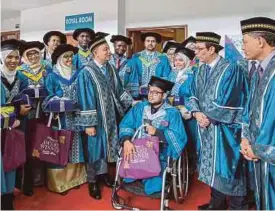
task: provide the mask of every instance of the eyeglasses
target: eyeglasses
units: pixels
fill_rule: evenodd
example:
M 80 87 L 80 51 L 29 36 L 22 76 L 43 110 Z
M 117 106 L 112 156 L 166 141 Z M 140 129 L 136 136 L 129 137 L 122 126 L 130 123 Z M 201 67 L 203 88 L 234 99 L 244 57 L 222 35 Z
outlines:
M 155 97 L 156 96 L 163 94 L 165 92 L 151 91 L 149 89 L 148 95 L 151 95 Z
M 39 54 L 39 52 L 37 51 L 33 51 L 35 52 L 29 52 L 27 53 L 27 57 L 38 56 Z
M 64 54 L 63 58 L 68 59 L 73 57 L 73 54 Z

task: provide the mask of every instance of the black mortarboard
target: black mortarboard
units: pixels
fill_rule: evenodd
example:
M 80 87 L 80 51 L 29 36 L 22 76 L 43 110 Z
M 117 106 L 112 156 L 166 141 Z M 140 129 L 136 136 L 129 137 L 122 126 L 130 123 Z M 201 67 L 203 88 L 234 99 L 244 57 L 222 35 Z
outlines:
M 21 42 L 15 39 L 9 39 L 11 40 L 6 40 L 1 42 L 1 51 L 10 50 L 19 50 L 22 44 Z
M 151 37 L 155 37 L 157 43 L 160 43 L 162 40 L 162 38 L 160 34 L 153 32 L 144 32 L 146 33 L 142 33 L 141 36 L 141 40 L 144 42 L 147 36 L 148 38 L 150 36 Z
M 107 43 L 106 39 L 104 38 L 110 34 L 103 32 L 97 32 L 94 39 L 89 43 L 90 49 L 92 51 L 97 47 L 100 45 L 105 44 L 103 43 Z
M 58 36 L 60 38 L 61 44 L 66 44 L 67 41 L 66 36 L 66 35 L 59 31 L 50 31 L 46 33 L 43 38 L 43 41 L 45 45 L 48 45 L 48 43 L 51 37 L 54 36 Z
M 130 38 L 120 35 L 113 35 L 110 41 L 113 43 L 117 41 L 122 41 L 126 43 L 127 45 L 131 45 L 132 44 L 132 40 Z
M 221 36 L 213 32 L 200 32 L 196 33 L 196 42 L 205 42 L 213 44 L 219 47 L 219 50 L 222 50 L 223 48 L 220 44 Z
M 275 35 L 275 20 L 265 17 L 256 17 L 244 20 L 243 20 L 240 22 L 241 26 L 242 34 L 244 34 L 252 32 L 267 32 L 272 34 Z
M 185 48 L 187 44 L 190 43 L 196 43 L 196 38 L 192 36 L 189 37 L 184 41 L 181 43 Z
M 23 55 L 24 52 L 29 49 L 33 48 L 37 48 L 41 50 L 45 48 L 43 47 L 45 47 L 43 43 L 38 41 L 32 41 L 28 42 L 22 42 L 22 47 L 20 49 L 20 55 Z
M 77 39 L 77 37 L 83 32 L 89 33 L 90 34 L 90 38 L 93 39 L 94 39 L 95 34 L 94 30 L 87 28 L 79 28 L 81 29 L 76 29 L 73 33 L 73 37 L 76 41 Z
M 180 44 L 176 42 L 168 41 L 164 47 L 162 51 L 162 53 L 167 53 L 168 50 L 172 48 L 176 48 L 180 46 Z
M 195 52 L 194 51 L 189 49 L 182 46 L 180 47 L 178 47 L 175 52 L 176 53 L 181 53 L 185 55 L 191 60 L 193 60 L 195 56 Z
M 171 91 L 174 85 L 174 83 L 170 81 L 154 76 L 152 76 L 149 83 L 149 86 L 152 86 L 157 87 L 163 90 L 164 92 Z
M 51 56 L 52 60 L 52 63 L 53 65 L 57 63 L 58 58 L 64 53 L 69 51 L 73 51 L 74 55 L 75 54 L 78 52 L 78 48 L 75 47 L 69 44 L 61 44 L 56 47 L 58 48 L 56 48 Z

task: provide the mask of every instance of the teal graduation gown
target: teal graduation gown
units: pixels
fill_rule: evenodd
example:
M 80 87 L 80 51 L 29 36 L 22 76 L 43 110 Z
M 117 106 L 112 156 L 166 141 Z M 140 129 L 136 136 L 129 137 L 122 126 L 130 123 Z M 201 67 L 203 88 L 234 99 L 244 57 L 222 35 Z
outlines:
M 1 79 L 1 106 L 4 106 L 14 98 L 12 97 L 14 97 L 20 93 L 20 91 L 28 86 L 27 81 L 26 81 L 24 76 L 19 72 L 17 72 L 16 75 L 16 80 L 10 90 L 7 86 Z M 2 163 L 2 154 L 1 157 L 1 194 L 12 193 L 14 189 L 15 185 L 15 175 L 16 170 L 15 170 L 8 172 L 4 172 L 3 166 Z M 5 76 L 0 76 L 3 77 Z
M 137 129 L 142 125 L 145 124 L 145 120 L 152 120 L 152 126 L 163 132 L 166 140 L 166 145 L 160 149 L 160 159 L 162 170 L 159 176 L 143 180 L 145 188 L 145 193 L 148 195 L 161 191 L 162 185 L 162 177 L 163 171 L 167 164 L 167 157 L 169 156 L 174 159 L 178 159 L 181 155 L 184 148 L 187 142 L 187 137 L 184 128 L 180 112 L 177 109 L 166 103 L 163 104 L 155 114 L 151 114 L 151 105 L 146 101 L 139 103 L 130 110 L 123 119 L 119 126 L 119 134 L 120 140 L 123 140 L 123 137 L 132 137 Z M 141 137 L 144 137 L 148 136 L 143 129 L 141 133 Z M 126 182 L 132 182 L 133 180 L 126 179 Z
M 243 108 L 247 99 L 248 91 L 243 88 L 246 81 L 244 75 L 236 66 L 221 58 L 212 69 L 210 75 L 207 80 L 206 65 L 201 65 L 195 75 L 191 89 L 191 96 L 188 103 L 189 110 L 193 112 L 202 112 L 210 119 L 211 123 L 207 128 L 198 127 L 198 137 L 200 144 L 199 180 L 227 195 L 234 196 L 245 196 L 247 191 L 245 169 L 246 167 L 245 162 L 240 154 L 241 126 Z
M 78 125 L 83 130 L 90 127 L 96 127 L 96 136 L 88 136 L 89 154 L 89 163 L 94 164 L 96 167 L 97 172 L 99 172 L 101 167 L 107 162 L 116 162 L 119 147 L 117 126 L 119 122 L 119 119 L 123 117 L 124 113 L 132 103 L 132 99 L 129 93 L 124 90 L 122 86 L 118 75 L 115 69 L 108 63 L 106 63 L 106 76 L 93 60 L 85 67 L 79 75 L 78 84 L 78 101 L 81 108 L 80 117 Z
M 134 98 L 138 98 L 139 96 L 139 87 L 142 86 L 147 86 L 152 76 L 162 77 L 163 78 L 167 79 L 171 70 L 170 64 L 168 59 L 167 56 L 158 52 L 157 51 L 150 55 L 147 55 L 146 51 L 145 50 L 133 55 L 133 56 L 130 63 L 130 69 L 131 69 L 129 77 L 127 84 L 127 86 L 131 91 L 131 93 Z
M 256 156 L 259 157 L 259 161 L 254 162 L 250 162 L 253 167 L 252 177 L 253 181 L 257 207 L 258 210 L 275 210 L 275 117 L 274 113 L 275 97 L 275 55 L 269 63 L 261 79 L 260 79 L 258 74 L 254 74 L 252 78 L 250 97 L 246 105 L 245 112 L 244 112 L 242 137 L 247 138 L 250 142 L 253 151 Z

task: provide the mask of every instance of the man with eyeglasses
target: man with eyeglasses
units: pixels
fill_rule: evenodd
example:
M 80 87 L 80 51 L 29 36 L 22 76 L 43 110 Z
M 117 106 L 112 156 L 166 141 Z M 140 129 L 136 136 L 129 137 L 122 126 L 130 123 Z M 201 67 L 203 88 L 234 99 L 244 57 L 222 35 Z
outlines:
M 241 124 L 241 120 L 243 109 L 247 94 L 243 89 L 245 81 L 245 76 L 237 67 L 218 55 L 219 51 L 224 48 L 220 44 L 220 35 L 212 32 L 201 32 L 196 34 L 196 55 L 204 64 L 200 66 L 195 75 L 191 91 L 191 96 L 189 102 L 189 108 L 198 124 L 198 136 L 201 144 L 199 170 L 199 180 L 205 183 L 211 187 L 211 196 L 210 203 L 197 207 L 201 210 L 221 209 L 222 210 L 227 209 L 226 202 L 227 197 L 229 197 L 229 208 L 235 210 L 247 209 L 247 204 L 245 198 L 246 194 L 245 167 L 245 163 L 239 151 L 240 147 Z
M 125 116 L 119 126 L 119 135 L 120 141 L 124 149 L 124 159 L 130 160 L 135 152 L 135 148 L 131 140 L 136 130 L 142 125 L 147 124 L 146 128 L 142 130 L 141 137 L 158 136 L 160 140 L 164 142 L 164 147 L 160 151 L 160 160 L 162 164 L 162 168 L 166 167 L 167 155 L 175 159 L 179 158 L 187 142 L 187 138 L 180 112 L 175 108 L 169 104 L 168 104 L 166 99 L 174 84 L 172 82 L 153 76 L 149 82 L 148 101 L 141 102 L 135 105 Z M 146 195 L 149 195 L 161 191 L 162 183 L 162 172 L 159 176 L 143 180 Z M 128 179 L 126 182 L 130 182 Z
M 130 38 L 120 35 L 113 35 L 110 41 L 114 44 L 114 54 L 112 54 L 110 59 L 109 62 L 109 63 L 115 67 L 118 72 L 119 76 L 123 86 L 124 87 L 126 88 L 127 83 L 130 71 L 129 64 L 128 66 L 129 61 L 127 57 L 125 55 L 126 52 L 129 45 L 130 46 L 132 44 L 132 40 Z
M 95 33 L 94 30 L 87 28 L 79 28 L 81 29 L 76 29 L 73 33 L 73 38 L 78 42 L 78 46 L 77 46 L 79 49 L 78 53 L 74 56 L 74 64 L 75 64 L 77 69 L 81 69 L 88 64 L 88 63 L 92 58 L 92 54 L 90 50 L 89 49 L 89 44 L 91 40 L 95 37 Z

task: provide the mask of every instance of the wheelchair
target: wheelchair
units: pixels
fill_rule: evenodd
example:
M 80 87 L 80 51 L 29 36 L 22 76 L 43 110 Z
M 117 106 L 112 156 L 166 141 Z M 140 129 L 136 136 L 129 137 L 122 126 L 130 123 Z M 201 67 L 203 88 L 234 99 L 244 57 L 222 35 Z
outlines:
M 144 188 L 142 182 L 138 180 L 133 183 L 124 183 L 122 178 L 119 175 L 119 171 L 122 161 L 121 152 L 122 154 L 122 149 L 120 149 L 119 154 L 116 165 L 116 173 L 114 185 L 112 191 L 111 200 L 113 208 L 119 210 L 125 209 L 130 210 L 141 210 L 136 207 L 132 207 L 126 204 L 124 199 L 119 195 L 119 191 L 122 189 L 128 192 L 138 195 L 154 198 L 160 198 L 160 210 L 169 210 L 169 200 L 174 199 L 178 204 L 182 204 L 186 197 L 188 192 L 189 180 L 189 173 L 188 154 L 185 148 L 181 156 L 176 160 L 174 160 L 170 157 L 167 158 L 167 165 L 163 172 L 162 179 L 162 189 L 160 193 L 155 193 L 149 196 L 144 193 Z

